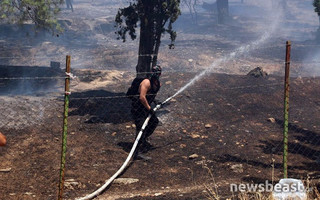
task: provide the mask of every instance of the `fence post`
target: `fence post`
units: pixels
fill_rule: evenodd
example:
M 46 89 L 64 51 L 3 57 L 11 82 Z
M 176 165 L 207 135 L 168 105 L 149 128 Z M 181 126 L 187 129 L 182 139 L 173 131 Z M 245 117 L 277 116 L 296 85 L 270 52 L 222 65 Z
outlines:
M 288 152 L 288 125 L 289 105 L 289 79 L 290 61 L 291 43 L 292 42 L 288 41 L 286 43 L 286 50 L 285 69 L 285 81 L 284 104 L 284 120 L 283 139 L 283 146 L 284 144 L 283 151 L 283 168 L 284 178 L 287 178 L 288 176 L 287 168 L 288 168 L 287 162 Z
M 70 68 L 71 58 L 68 54 L 66 57 L 66 71 L 65 86 L 64 105 L 64 112 L 63 125 L 62 142 L 61 161 L 60 174 L 59 185 L 59 189 L 58 200 L 62 200 L 64 184 L 65 165 L 66 161 L 66 157 L 67 137 L 67 122 L 69 105 L 70 85 Z

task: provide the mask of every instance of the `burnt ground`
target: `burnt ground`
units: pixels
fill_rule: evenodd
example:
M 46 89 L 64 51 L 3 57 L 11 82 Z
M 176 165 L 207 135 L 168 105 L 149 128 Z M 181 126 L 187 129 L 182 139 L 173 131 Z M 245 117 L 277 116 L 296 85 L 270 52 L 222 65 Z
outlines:
M 232 195 L 229 191 L 229 183 L 263 183 L 267 180 L 278 181 L 282 176 L 282 137 L 283 77 L 272 76 L 256 78 L 249 76 L 218 74 L 209 74 L 158 111 L 161 124 L 149 140 L 155 147 L 146 154 L 154 159 L 148 161 L 134 160 L 120 177 L 139 179 L 137 183 L 126 185 L 114 183 L 97 199 L 208 199 L 209 189 L 216 189 L 223 199 Z M 94 191 L 116 172 L 125 160 L 134 139 L 135 133 L 129 113 L 130 105 L 123 92 L 126 85 L 113 84 L 105 88 L 81 92 L 73 92 L 70 97 L 70 104 L 67 153 L 65 199 L 71 199 L 82 196 Z M 14 119 L 17 123 L 11 123 L 13 119 L 3 120 L 6 124 L 2 130 L 7 136 L 8 142 L 6 147 L 1 148 L 0 176 L 1 180 L 1 199 L 56 199 L 59 176 L 62 122 L 63 98 L 52 94 L 52 97 L 22 96 L 2 97 L 2 115 L 9 117 L 16 112 Z M 289 132 L 289 176 L 306 180 L 308 176 L 316 180 L 320 175 L 319 170 L 320 137 L 318 121 L 320 116 L 315 111 L 319 105 L 319 78 L 291 78 L 291 102 Z M 178 77 L 173 73 L 164 74 L 162 78 L 163 84 L 158 99 L 163 100 L 174 93 L 174 88 L 179 88 L 196 74 L 190 73 L 180 73 Z M 123 79 L 129 79 L 127 74 L 123 74 Z M 188 158 L 193 154 L 198 154 L 195 158 Z M 275 121 L 267 120 L 274 117 Z
M 318 42 L 311 38 L 317 28 L 312 21 L 302 20 L 310 14 L 308 1 L 291 1 L 290 10 L 296 17 L 284 19 L 284 23 L 268 41 L 251 52 L 223 63 L 176 97 L 157 113 L 161 122 L 149 141 L 156 147 L 146 154 L 154 159 L 147 162 L 140 160 L 132 161 L 120 178 L 139 179 L 137 183 L 126 185 L 114 183 L 96 199 L 209 199 L 214 191 L 224 199 L 229 198 L 233 195 L 229 190 L 231 183 L 252 183 L 277 182 L 282 176 L 283 72 L 283 61 L 285 54 L 285 41 L 293 37 L 291 70 L 289 142 L 289 177 L 300 178 L 316 184 L 319 179 L 319 159 L 320 149 L 319 116 L 317 110 L 319 106 L 319 82 L 317 64 L 310 56 L 319 50 Z M 117 1 L 110 1 L 104 5 L 98 1 L 87 2 L 78 0 L 73 14 L 65 9 L 61 15 L 66 32 L 58 38 L 39 33 L 32 38 L 22 29 L 9 26 L 0 29 L 0 78 L 0 124 L 1 130 L 7 137 L 7 146 L 0 149 L 0 199 L 57 199 L 59 177 L 63 112 L 64 73 L 47 67 L 51 60 L 65 63 L 65 54 L 71 54 L 72 72 L 78 77 L 71 81 L 71 91 L 68 124 L 68 140 L 64 195 L 66 199 L 74 199 L 93 192 L 118 170 L 126 158 L 135 136 L 135 129 L 130 114 L 130 102 L 124 95 L 134 75 L 134 67 L 137 60 L 137 41 L 116 42 L 112 23 Z M 267 12 L 248 0 L 248 4 L 231 3 L 230 21 L 224 25 L 217 25 L 215 16 L 206 12 L 198 13 L 198 24 L 194 23 L 189 15 L 184 13 L 177 24 L 178 36 L 175 50 L 167 50 L 168 38 L 164 38 L 159 55 L 159 60 L 164 70 L 161 80 L 163 84 L 157 99 L 162 101 L 171 96 L 201 71 L 242 45 L 259 38 L 271 20 L 267 17 L 259 21 Z M 245 75 L 258 65 L 268 72 L 270 76 L 257 78 Z M 30 25 L 25 25 L 24 29 L 31 29 Z

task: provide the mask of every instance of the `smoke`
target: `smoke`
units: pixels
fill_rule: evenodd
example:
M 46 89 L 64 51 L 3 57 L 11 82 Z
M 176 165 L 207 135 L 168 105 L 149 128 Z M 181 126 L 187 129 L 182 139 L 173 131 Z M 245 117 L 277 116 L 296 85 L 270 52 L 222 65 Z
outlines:
M 297 65 L 298 70 L 297 72 L 297 76 L 320 76 L 320 70 L 319 66 L 320 62 L 319 63 L 320 51 L 320 46 L 315 45 L 311 45 L 307 47 L 309 53 L 304 56 L 302 62 L 298 62 L 294 65 Z
M 215 69 L 215 68 L 222 64 L 227 62 L 237 57 L 242 56 L 249 54 L 260 46 L 266 42 L 274 35 L 276 30 L 278 29 L 281 19 L 283 15 L 283 10 L 281 9 L 276 9 L 278 10 L 273 10 L 275 15 L 271 15 L 272 19 L 271 18 L 272 23 L 267 26 L 266 27 L 265 31 L 261 37 L 254 41 L 246 45 L 241 46 L 233 51 L 229 54 L 228 54 L 214 62 L 209 66 L 205 68 L 202 72 L 197 75 L 192 79 L 184 86 L 175 93 L 172 97 L 171 97 L 167 99 L 171 99 L 173 98 L 179 94 L 209 73 L 216 70 Z
M 20 52 L 15 52 L 18 58 L 8 60 L 0 59 L 3 63 L 13 65 L 46 66 L 52 60 L 57 60 L 61 62 L 63 67 L 66 54 L 72 55 L 72 68 L 111 69 L 116 69 L 133 71 L 137 61 L 138 40 L 133 41 L 129 40 L 125 43 L 116 40 L 113 27 L 113 21 L 118 8 L 128 6 L 128 0 L 115 1 L 117 0 L 107 1 L 98 0 L 96 1 L 89 1 L 81 0 L 74 3 L 74 12 L 63 9 L 59 19 L 63 24 L 65 32 L 58 37 L 53 37 L 49 34 L 30 35 L 33 30 L 28 25 L 28 30 L 24 30 L 20 29 L 15 31 L 8 28 L 1 29 L 0 34 L 0 38 L 7 41 L 10 37 L 12 41 L 18 39 L 19 43 L 25 46 L 19 46 Z M 315 39 L 314 33 L 317 29 L 319 24 L 317 14 L 313 12 L 312 0 L 244 0 L 244 4 L 239 0 L 229 0 L 229 11 L 231 20 L 224 26 L 220 26 L 216 23 L 206 22 L 212 18 L 216 17 L 216 13 L 210 13 L 202 7 L 202 3 L 206 2 L 212 4 L 216 2 L 215 0 L 200 0 L 196 8 L 199 13 L 199 21 L 202 14 L 204 26 L 211 26 L 207 32 L 191 27 L 190 18 L 183 17 L 189 13 L 189 9 L 181 2 L 182 14 L 177 21 L 178 35 L 176 43 L 183 41 L 186 45 L 181 48 L 176 48 L 179 63 L 174 63 L 169 67 L 175 67 L 179 65 L 183 65 L 180 58 L 184 59 L 184 52 L 199 53 L 194 51 L 193 41 L 216 38 L 220 37 L 240 47 L 232 51 L 233 46 L 228 46 L 221 55 L 224 56 L 226 52 L 233 51 L 229 54 L 230 59 L 223 60 L 218 60 L 217 63 L 223 63 L 231 59 L 243 55 L 250 55 L 251 48 L 270 38 L 275 38 L 277 42 L 280 41 L 284 44 L 286 40 L 291 40 L 293 45 L 294 51 L 296 41 L 302 42 Z M 319 56 L 319 51 L 314 50 L 308 55 L 302 56 L 306 61 Z M 215 53 L 217 49 L 213 49 L 208 44 L 208 52 L 203 51 L 203 47 L 199 48 L 202 54 L 211 53 Z M 163 49 L 167 48 L 167 41 L 163 41 L 160 54 L 164 52 Z M 242 27 L 234 32 L 233 27 Z M 191 33 L 197 38 L 188 38 Z M 286 2 L 284 8 L 279 2 Z M 212 67 L 208 67 L 214 69 L 221 64 L 215 64 L 218 66 Z M 9 47 L 4 47 L 4 52 L 10 52 L 5 49 Z M 161 63 L 161 54 L 158 59 Z M 207 41 L 213 44 L 215 41 Z M 172 51 L 167 54 L 173 54 Z M 244 33 L 248 33 L 249 37 Z M 13 34 L 16 38 L 12 38 Z M 268 45 L 272 45 L 271 41 Z M 33 52 L 28 54 L 25 52 Z

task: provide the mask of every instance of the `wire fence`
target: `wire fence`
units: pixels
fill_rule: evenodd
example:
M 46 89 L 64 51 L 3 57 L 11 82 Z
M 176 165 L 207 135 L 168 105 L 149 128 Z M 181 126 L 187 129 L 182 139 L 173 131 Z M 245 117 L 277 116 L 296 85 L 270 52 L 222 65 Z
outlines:
M 289 178 L 302 179 L 307 188 L 312 188 L 308 193 L 310 199 L 315 199 L 314 194 L 319 187 L 320 145 L 319 116 L 316 111 L 319 107 L 319 59 L 320 45 L 315 44 L 314 38 L 318 27 L 318 20 L 310 1 L 286 1 L 288 8 L 274 36 L 263 45 L 257 46 L 249 53 L 244 53 L 214 67 L 216 61 L 255 40 L 268 31 L 278 1 L 230 0 L 230 24 L 218 24 L 217 12 L 213 10 L 214 1 L 192 1 L 181 1 L 183 14 L 175 24 L 179 39 L 175 43 L 176 48 L 168 51 L 169 38 L 164 37 L 159 51 L 158 60 L 163 68 L 161 79 L 162 86 L 155 99 L 159 103 L 172 96 L 202 71 L 212 68 L 207 74 L 173 98 L 156 113 L 147 129 L 155 129 L 152 135 L 139 148 L 145 157 L 135 157 L 120 177 L 132 183 L 126 185 L 117 180 L 102 194 L 101 199 L 202 199 L 244 199 L 238 195 L 247 195 L 250 191 L 240 192 L 231 190 L 231 185 L 247 183 L 260 184 L 271 183 L 275 185 L 284 175 L 284 144 L 283 140 L 284 124 L 284 103 L 285 47 L 281 38 L 297 40 L 292 49 L 290 76 L 287 171 Z M 135 65 L 139 56 L 152 56 L 152 54 L 137 55 L 138 40 L 116 41 L 112 22 L 119 8 L 127 6 L 128 1 L 96 1 L 78 0 L 74 3 L 75 13 L 62 9 L 61 19 L 67 31 L 58 37 L 49 36 L 41 32 L 35 33 L 31 25 L 27 24 L 20 28 L 4 25 L 0 35 L 0 131 L 7 136 L 7 145 L 0 148 L 0 199 L 57 199 L 59 186 L 63 182 L 63 198 L 74 199 L 91 193 L 100 187 L 117 171 L 128 156 L 141 124 L 147 113 L 133 110 L 133 105 L 140 102 L 136 99 L 134 103 L 125 94 L 135 76 Z M 65 54 L 71 55 L 71 74 L 65 74 Z M 249 76 L 248 72 L 259 66 L 268 72 L 268 76 L 258 71 Z M 65 98 L 67 94 L 69 102 L 67 122 L 64 114 Z M 65 78 L 71 78 L 70 91 L 65 91 Z M 61 178 L 62 165 L 64 169 L 64 183 Z M 65 165 L 60 164 L 64 155 Z M 191 2 L 196 6 L 192 9 Z M 64 144 L 66 151 L 61 149 Z
M 136 158 L 122 176 L 137 178 L 138 183 L 126 186 L 127 190 L 121 194 L 136 197 L 148 195 L 177 193 L 181 195 L 203 196 L 212 195 L 213 191 L 223 197 L 232 197 L 229 184 L 252 183 L 265 183 L 266 180 L 274 184 L 283 178 L 283 119 L 284 83 L 283 77 L 272 75 L 259 77 L 234 75 L 222 73 L 210 73 L 178 95 L 156 113 L 148 128 L 156 130 L 140 147 L 146 156 L 152 157 L 151 161 L 142 161 Z M 1 148 L 0 167 L 0 181 L 1 199 L 56 199 L 60 166 L 62 137 L 64 96 L 64 81 L 67 76 L 63 70 L 47 67 L 21 67 L 5 66 L 0 80 L 1 108 L 0 131 L 7 136 L 7 146 Z M 102 71 L 73 69 L 71 66 L 72 79 L 70 87 L 71 91 L 67 125 L 68 134 L 65 171 L 64 196 L 71 199 L 91 193 L 103 184 L 122 164 L 129 152 L 146 113 L 140 116 L 132 110 L 132 102 L 125 94 L 135 75 L 133 72 L 108 70 Z M 304 70 L 297 70 L 295 75 L 290 80 L 290 93 L 288 135 L 288 177 L 311 181 L 319 180 L 320 151 L 319 116 L 316 111 L 319 106 L 319 77 L 303 77 Z M 198 74 L 191 71 L 164 70 L 161 78 L 162 86 L 156 98 L 160 102 L 171 96 Z M 105 192 L 112 196 L 118 194 L 123 186 L 114 184 Z M 312 68 L 312 64 L 305 64 L 304 69 Z M 284 65 L 282 61 L 277 65 Z

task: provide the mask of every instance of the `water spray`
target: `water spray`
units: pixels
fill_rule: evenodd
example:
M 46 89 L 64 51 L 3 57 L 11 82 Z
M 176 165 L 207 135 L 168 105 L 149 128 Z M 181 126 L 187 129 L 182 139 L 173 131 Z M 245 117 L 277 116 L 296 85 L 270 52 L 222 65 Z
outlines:
M 188 82 L 188 83 L 176 92 L 175 94 L 168 98 L 160 104 L 157 105 L 153 110 L 155 112 L 172 99 L 192 85 L 217 66 L 234 58 L 241 55 L 247 54 L 258 47 L 260 45 L 267 41 L 273 33 L 279 24 L 279 19 L 281 15 L 281 12 L 279 12 L 269 30 L 269 31 L 264 33 L 261 38 L 247 45 L 238 48 L 227 56 L 219 59 L 213 63 L 207 68 Z M 77 198 L 76 200 L 86 200 L 94 198 L 107 188 L 114 180 L 116 178 L 120 175 L 127 166 L 133 155 L 135 151 L 139 141 L 152 115 L 150 113 L 144 122 L 140 131 L 136 138 L 131 150 L 127 158 L 123 164 L 115 174 L 106 181 L 104 185 L 103 185 L 98 189 L 94 192 L 86 196 L 81 198 Z

